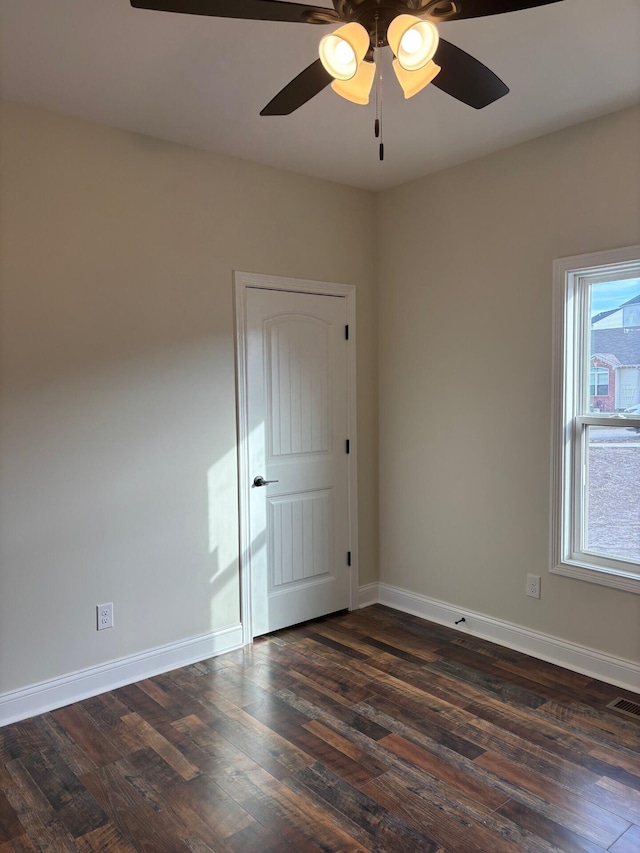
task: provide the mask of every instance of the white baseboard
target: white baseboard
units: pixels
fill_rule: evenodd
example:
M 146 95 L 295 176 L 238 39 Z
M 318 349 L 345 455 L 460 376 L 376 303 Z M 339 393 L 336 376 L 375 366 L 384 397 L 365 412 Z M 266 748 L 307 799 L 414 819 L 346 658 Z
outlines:
M 243 645 L 242 626 L 238 624 L 224 629 L 163 646 L 33 685 L 23 689 L 0 694 L 0 726 L 40 714 L 101 693 L 236 649 Z
M 364 586 L 360 587 L 359 592 L 359 608 L 363 608 L 379 602 L 379 584 L 375 582 Z
M 447 603 L 382 583 L 373 583 L 359 588 L 359 608 L 378 603 L 444 625 L 620 687 L 633 692 L 640 692 L 640 665 L 630 660 L 619 658 L 482 614 L 462 609 Z M 237 625 L 154 649 L 14 691 L 0 694 L 0 727 L 128 684 L 240 648 L 243 644 L 242 625 Z M 459 626 L 454 624 L 462 615 L 466 622 Z
M 456 607 L 450 604 L 383 583 L 367 585 L 360 590 L 361 606 L 378 603 L 501 645 L 633 692 L 640 692 L 640 665 L 633 661 L 617 657 L 482 614 Z M 466 621 L 460 625 L 455 625 L 455 621 L 464 616 Z

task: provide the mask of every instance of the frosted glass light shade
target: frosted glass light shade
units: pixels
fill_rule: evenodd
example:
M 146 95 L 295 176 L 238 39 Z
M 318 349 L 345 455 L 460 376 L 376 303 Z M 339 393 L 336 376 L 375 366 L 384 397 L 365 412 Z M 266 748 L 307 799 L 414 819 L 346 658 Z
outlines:
M 354 103 L 364 105 L 368 104 L 369 100 L 369 96 L 373 83 L 375 75 L 375 63 L 371 62 L 361 62 L 354 77 L 346 81 L 334 80 L 331 85 L 332 89 L 338 94 L 344 98 Z
M 368 32 L 362 25 L 352 22 L 325 36 L 321 40 L 319 46 L 319 55 L 322 63 L 327 72 L 337 80 L 342 81 L 352 80 L 369 47 L 370 39 Z
M 426 66 L 415 71 L 408 71 L 403 68 L 398 59 L 393 59 L 392 66 L 394 71 L 404 93 L 405 99 L 412 97 L 429 84 L 437 75 L 442 68 L 432 61 L 428 62 Z
M 422 20 L 412 15 L 399 15 L 390 24 L 387 33 L 387 40 L 400 65 L 404 70 L 413 72 L 426 66 L 434 56 L 438 46 L 439 38 L 437 29 L 431 22 Z

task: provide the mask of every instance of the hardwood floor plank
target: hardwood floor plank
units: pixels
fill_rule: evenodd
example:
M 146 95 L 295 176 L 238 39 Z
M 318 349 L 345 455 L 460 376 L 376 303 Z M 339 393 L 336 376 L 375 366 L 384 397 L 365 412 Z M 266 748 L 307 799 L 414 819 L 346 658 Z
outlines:
M 122 758 L 125 753 L 117 747 L 103 734 L 82 705 L 78 704 L 69 706 L 52 712 L 52 716 L 91 760 L 97 766 L 102 766 Z
M 557 814 L 559 809 L 564 817 L 562 823 L 584 837 L 605 848 L 609 847 L 619 836 L 629 828 L 629 821 L 604 809 L 559 785 L 544 778 L 538 774 L 493 753 L 486 752 L 474 762 L 484 767 L 497 777 L 509 781 L 548 804 Z
M 636 824 L 640 824 L 640 792 L 609 778 L 601 778 L 588 793 L 593 799 L 606 796 L 604 807 L 617 814 L 622 814 Z
M 537 837 L 545 840 L 563 853 L 602 853 L 606 848 L 598 845 L 538 811 L 520 802 L 511 800 L 497 810 L 497 814 L 503 815 L 523 829 L 528 831 Z
M 76 775 L 80 776 L 96 768 L 96 765 L 74 740 L 69 733 L 51 714 L 45 714 L 35 719 L 36 723 L 42 732 L 47 746 L 53 749 Z
M 217 784 L 209 776 L 202 776 L 187 783 L 175 785 L 167 796 L 174 807 L 180 807 L 182 817 L 188 822 L 193 813 L 207 826 L 211 840 L 214 845 L 224 841 L 236 832 L 254 822 L 254 818 L 234 800 Z M 203 835 L 203 840 L 207 841 L 207 837 Z
M 283 649 L 272 645 L 262 647 L 268 655 L 268 659 L 285 663 L 289 671 L 296 673 L 315 683 L 326 688 L 333 694 L 349 702 L 361 701 L 369 695 L 369 680 L 352 668 L 353 661 L 346 661 L 346 665 L 336 665 L 314 660 L 307 655 L 290 648 Z
M 224 719 L 212 724 L 212 728 L 276 778 L 282 778 L 313 762 L 309 755 L 292 743 L 251 715 L 239 709 L 229 709 Z
M 621 745 L 635 752 L 640 752 L 640 727 L 639 723 L 624 720 L 612 713 L 605 710 L 597 711 L 574 701 L 569 704 L 556 701 L 549 701 L 538 707 L 538 713 L 551 719 L 560 721 L 571 730 L 587 733 L 590 738 L 597 742 L 617 747 Z
M 133 713 L 122 718 L 122 722 L 129 728 L 134 738 L 140 743 L 147 745 L 160 755 L 168 765 L 174 769 L 183 779 L 188 780 L 200 774 L 199 769 L 190 763 L 180 751 L 161 734 L 137 714 Z
M 266 694 L 260 702 L 246 708 L 247 713 L 254 717 L 272 730 L 279 734 L 289 742 L 294 744 L 314 761 L 318 761 L 346 780 L 356 785 L 364 783 L 375 775 L 366 767 L 359 764 L 345 753 L 337 749 L 326 740 L 321 739 L 305 726 L 309 719 L 275 696 Z
M 639 774 L 638 756 L 620 748 L 616 749 L 593 745 L 592 741 L 586 736 L 580 737 L 560 726 L 543 719 L 539 720 L 532 716 L 501 705 L 493 701 L 489 702 L 485 700 L 482 704 L 472 703 L 467 706 L 467 710 L 475 712 L 476 716 L 472 723 L 472 729 L 480 729 L 497 734 L 499 739 L 511 742 L 518 741 L 528 749 L 540 748 L 579 766 L 595 776 L 604 776 L 616 779 L 632 787 L 640 788 L 640 775 L 633 775 L 634 770 Z
M 634 825 L 609 848 L 611 853 L 636 853 L 640 848 L 640 826 Z
M 589 676 L 569 671 L 557 665 L 542 661 L 538 661 L 521 654 L 514 660 L 507 659 L 505 650 L 501 653 L 498 645 L 494 654 L 496 668 L 506 674 L 518 676 L 524 674 L 529 680 L 552 687 L 556 687 L 562 693 L 569 691 L 575 694 L 583 695 L 584 691 L 588 690 L 592 680 Z
M 55 853 L 78 853 L 78 847 L 70 832 L 58 818 L 51 804 L 19 760 L 13 760 L 8 766 L 12 783 L 5 791 L 6 796 L 30 839 L 34 840 L 37 850 Z
M 640 758 L 637 752 L 607 747 L 596 746 L 590 749 L 588 755 L 585 759 L 585 766 L 589 766 L 592 771 L 608 778 L 614 779 L 636 790 L 640 790 Z
M 46 748 L 48 744 L 43 734 L 37 725 L 37 718 L 19 722 L 13 725 L 0 728 L 0 761 L 5 763 L 14 759 L 19 759 L 28 755 Z
M 453 730 L 461 724 L 469 722 L 474 718 L 463 706 L 434 695 L 427 685 L 428 679 L 421 679 L 412 673 L 406 673 L 400 669 L 397 675 L 391 675 L 385 672 L 379 672 L 377 679 L 369 696 L 366 701 L 370 704 L 375 701 L 375 696 L 380 696 L 390 701 L 401 708 L 414 712 L 418 715 L 431 712 L 436 715 L 435 719 L 440 727 L 446 727 Z
M 122 768 L 116 764 L 102 767 L 85 775 L 81 780 L 119 831 L 136 849 L 145 853 L 170 853 L 177 850 L 182 846 L 180 825 L 173 823 L 168 815 L 156 802 L 141 795 L 126 777 Z
M 324 646 L 333 651 L 345 657 L 361 660 L 365 660 L 371 657 L 371 650 L 369 647 L 361 648 L 357 648 L 354 644 L 342 642 L 335 639 L 328 635 L 326 631 L 321 632 L 316 632 L 310 635 L 305 642 L 310 643 L 312 652 L 322 656 L 322 649 L 318 649 L 316 645 Z
M 293 792 L 298 795 L 306 802 L 314 806 L 336 827 L 343 831 L 365 850 L 370 851 L 380 851 L 384 849 L 380 843 L 375 841 L 365 828 L 338 809 L 334 805 L 306 786 L 293 775 L 283 780 L 283 784 Z
M 36 853 L 36 849 L 27 835 L 23 835 L 6 843 L 0 843 L 0 853 Z
M 109 823 L 75 840 L 81 853 L 136 853 L 136 848 L 130 843 L 126 841 L 116 826 L 112 823 Z
M 261 761 L 255 761 L 248 753 L 254 752 L 252 744 L 247 745 L 246 739 L 243 740 L 241 726 L 231 731 L 240 747 L 195 716 L 191 716 L 178 721 L 173 724 L 179 735 L 184 739 L 181 748 L 184 754 L 188 756 L 190 761 L 204 773 L 214 778 L 220 773 L 225 773 L 227 767 L 258 768 L 264 765 L 259 762 L 270 763 L 269 759 L 264 757 L 265 743 L 256 757 Z M 271 749 L 273 765 L 269 765 L 283 776 L 293 771 L 277 760 L 280 744 Z M 302 760 L 292 766 L 297 767 L 308 765 L 308 757 L 301 756 Z
M 573 759 L 579 756 L 568 750 L 564 750 L 559 754 L 550 742 L 544 745 L 527 740 L 522 735 L 507 731 L 485 720 L 478 719 L 474 724 L 462 727 L 459 731 L 460 735 L 487 751 L 492 752 L 539 773 L 549 779 L 572 788 L 578 791 L 587 790 L 597 782 L 600 776 L 580 765 Z
M 255 823 L 240 830 L 227 840 L 228 849 L 234 853 L 295 853 L 297 848 L 288 843 L 283 839 L 268 831 L 263 826 Z
M 218 780 L 224 791 L 230 796 L 270 834 L 275 836 L 299 850 L 319 851 L 320 847 L 304 834 L 304 826 L 293 820 L 289 811 L 267 786 L 278 783 L 268 773 L 261 769 L 253 773 L 243 771 L 231 772 Z M 322 827 L 316 826 L 317 831 Z
M 146 679 L 138 683 L 139 688 L 161 706 L 175 719 L 181 718 L 193 712 L 194 696 L 186 692 L 180 684 L 169 673 L 150 679 Z M 204 684 L 215 675 L 203 677 L 195 683 Z M 227 672 L 226 668 L 218 672 Z M 189 686 L 193 683 L 190 679 Z
M 377 741 L 391 732 L 355 712 L 350 705 L 336 698 L 328 691 L 307 681 L 296 678 L 286 673 L 284 679 L 279 672 L 277 680 L 263 675 L 263 668 L 259 666 L 252 669 L 246 676 L 252 679 L 257 679 L 261 686 L 278 695 L 279 689 L 294 693 L 299 697 L 309 703 L 309 715 L 315 718 L 315 709 L 326 712 L 373 739 Z
M 417 733 L 422 734 L 454 751 L 471 759 L 475 758 L 485 752 L 484 748 L 473 742 L 462 734 L 461 726 L 446 719 L 426 708 L 421 711 L 415 704 L 405 703 L 401 705 L 375 693 L 368 701 L 367 705 L 388 717 L 402 719 L 403 723 Z
M 361 767 L 367 770 L 370 780 L 385 773 L 389 768 L 385 765 L 373 759 L 367 754 L 350 741 L 318 721 L 318 720 L 314 719 L 304 723 L 304 728 L 345 754 L 351 758 Z
M 227 781 L 227 790 L 232 791 L 234 796 L 252 816 L 264 826 L 274 828 L 274 822 L 281 827 L 282 837 L 306 850 L 359 851 L 367 851 L 349 833 L 333 823 L 322 809 L 317 807 L 306 798 L 279 781 L 269 777 L 265 772 L 247 775 L 243 780 L 236 775 Z
M 14 809 L 4 793 L 0 790 L 0 843 L 10 841 L 24 835 L 24 829 Z
M 483 805 L 492 810 L 496 809 L 505 802 L 508 798 L 504 793 L 485 784 L 481 780 L 475 779 L 460 769 L 453 766 L 445 759 L 427 751 L 416 744 L 397 734 L 393 734 L 379 742 L 380 744 L 415 767 L 425 771 L 435 778 L 455 789 L 478 803 Z
M 481 655 L 473 654 L 467 651 L 463 656 L 460 649 L 454 654 L 448 653 L 447 657 L 429 665 L 429 670 L 442 673 L 470 685 L 474 685 L 508 703 L 516 706 L 535 709 L 545 703 L 545 698 L 534 692 L 514 685 L 513 681 L 507 682 L 493 672 L 493 665 L 486 665 Z M 459 661 L 462 657 L 464 662 Z
M 406 784 L 402 784 L 402 777 L 392 771 L 383 778 L 377 779 L 363 787 L 363 791 L 377 802 L 400 816 L 416 829 L 426 830 L 435 841 L 458 853 L 477 853 L 484 850 L 493 853 L 522 853 L 532 849 L 539 853 L 544 847 L 537 837 L 521 830 L 518 826 L 496 816 L 491 810 L 479 808 L 475 805 L 470 808 L 458 808 L 457 799 L 447 800 L 446 793 L 443 797 L 435 794 L 432 786 L 422 787 L 415 784 L 414 780 L 408 780 Z
M 175 717 L 151 697 L 136 684 L 132 684 L 112 691 L 113 695 L 127 707 L 130 712 L 135 712 L 151 726 L 162 733 L 175 721 Z
M 414 829 L 402 819 L 361 792 L 346 783 L 326 768 L 319 765 L 312 766 L 296 773 L 296 779 L 354 822 L 358 824 L 371 836 L 375 843 L 382 844 L 382 849 L 411 853 L 418 850 L 424 853 L 436 853 L 440 846 L 423 832 Z
M 352 631 L 342 629 L 327 628 L 323 626 L 318 632 L 335 639 L 341 638 L 342 642 L 346 643 L 366 654 L 371 660 L 376 658 L 376 644 L 381 643 L 389 645 L 395 650 L 406 653 L 421 662 L 437 660 L 439 656 L 436 650 L 440 644 L 439 640 L 417 639 L 398 629 L 384 630 L 369 626 L 367 630 L 360 631 L 357 635 Z
M 214 849 L 204 842 L 202 838 L 196 834 L 184 839 L 184 844 L 187 850 L 191 851 L 191 853 L 217 853 Z M 228 847 L 224 844 L 224 850 L 228 852 Z
M 102 826 L 108 822 L 107 816 L 75 775 L 52 749 L 49 748 L 38 753 L 32 753 L 21 760 L 24 767 L 51 805 L 56 815 L 74 837 L 78 837 Z
M 478 696 L 470 700 L 466 707 L 467 712 L 477 719 L 486 721 L 497 727 L 537 744 L 555 749 L 558 745 L 576 753 L 584 753 L 594 746 L 593 742 L 587 737 L 571 731 L 559 721 L 538 716 L 531 710 L 513 706 L 492 698 Z

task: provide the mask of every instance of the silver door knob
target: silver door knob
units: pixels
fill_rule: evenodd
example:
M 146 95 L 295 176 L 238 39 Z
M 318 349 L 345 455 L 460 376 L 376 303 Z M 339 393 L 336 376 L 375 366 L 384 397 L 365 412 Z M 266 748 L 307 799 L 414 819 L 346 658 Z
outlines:
M 279 482 L 279 480 L 266 480 L 261 476 L 255 476 L 253 483 L 253 487 L 258 487 L 265 486 L 270 484 Z

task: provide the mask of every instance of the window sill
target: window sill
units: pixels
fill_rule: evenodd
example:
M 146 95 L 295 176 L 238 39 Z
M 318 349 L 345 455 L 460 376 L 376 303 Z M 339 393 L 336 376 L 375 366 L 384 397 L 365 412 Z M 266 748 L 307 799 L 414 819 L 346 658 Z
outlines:
M 560 561 L 550 569 L 551 573 L 630 592 L 640 594 L 640 574 L 632 572 L 624 572 L 592 566 L 580 561 L 564 559 Z

